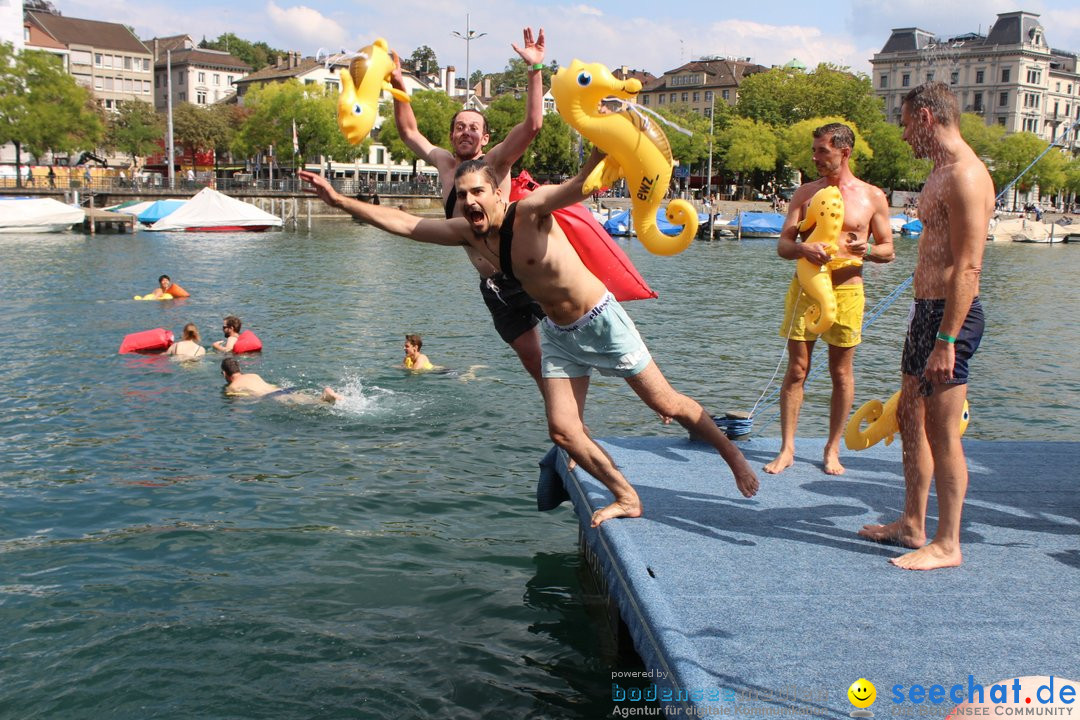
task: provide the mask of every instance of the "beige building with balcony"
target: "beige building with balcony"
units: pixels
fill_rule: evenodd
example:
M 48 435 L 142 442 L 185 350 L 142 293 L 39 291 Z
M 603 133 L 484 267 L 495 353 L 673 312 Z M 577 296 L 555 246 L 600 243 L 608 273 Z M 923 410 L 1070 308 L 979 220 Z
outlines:
M 639 104 L 655 109 L 675 105 L 688 106 L 704 116 L 710 116 L 714 102 L 733 106 L 737 103 L 739 88 L 746 76 L 769 70 L 763 66 L 750 62 L 749 58 L 739 59 L 706 58 L 692 61 L 672 70 L 667 71 L 659 78 L 644 86 L 638 97 Z M 634 77 L 637 71 L 622 71 L 627 77 Z
M 938 38 L 931 32 L 914 27 L 895 29 L 881 51 L 871 59 L 873 84 L 876 94 L 883 99 L 885 112 L 890 122 L 899 123 L 902 98 L 915 86 L 934 79 L 948 83 L 959 98 L 962 111 L 982 115 L 988 124 L 999 124 L 1009 132 L 1030 131 L 1049 142 L 1058 141 L 1072 151 L 1080 150 L 1080 128 L 1070 126 L 1080 118 L 1080 76 L 1077 72 L 1077 56 L 1075 52 L 1051 48 L 1036 13 L 1019 11 L 999 14 L 987 34 L 970 33 L 946 39 Z
M 198 48 L 187 34 L 149 40 L 147 44 L 153 51 L 155 75 L 154 105 L 160 113 L 167 109 L 169 86 L 167 72 L 171 69 L 172 101 L 174 105 L 185 102 L 203 106 L 229 100 L 235 95 L 238 82 L 251 73 L 252 68 L 242 60 L 222 51 Z
M 31 26 L 30 33 L 38 31 L 66 47 L 68 55 L 68 71 L 78 83 L 91 90 L 101 106 L 107 110 L 115 110 L 124 102 L 135 101 L 153 103 L 153 58 L 151 52 L 128 28 L 121 24 L 74 18 L 27 10 L 25 17 Z

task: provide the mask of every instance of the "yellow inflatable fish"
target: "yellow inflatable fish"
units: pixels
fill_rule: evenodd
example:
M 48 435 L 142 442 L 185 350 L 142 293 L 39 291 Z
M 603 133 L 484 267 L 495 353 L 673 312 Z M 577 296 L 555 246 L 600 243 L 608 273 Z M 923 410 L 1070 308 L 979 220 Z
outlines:
M 844 201 L 839 189 L 834 186 L 826 186 L 815 193 L 807 207 L 806 216 L 798 228 L 800 233 L 814 229 L 804 242 L 811 243 L 822 242 L 833 259 L 825 265 L 816 265 L 803 257 L 797 261 L 796 274 L 802 290 L 813 301 L 804 316 L 809 332 L 819 335 L 827 331 L 836 320 L 837 304 L 832 282 L 831 271 L 840 267 L 863 264 L 861 258 L 837 257 L 839 250 L 839 239 L 844 220 Z
M 899 429 L 897 411 L 900 395 L 899 390 L 883 404 L 878 400 L 872 400 L 866 403 L 856 411 L 847 424 L 844 437 L 847 448 L 851 450 L 864 450 L 884 440 L 886 445 L 890 445 Z M 964 435 L 970 420 L 969 405 L 965 399 L 960 422 L 960 434 Z M 865 431 L 862 427 L 864 420 L 867 424 Z
M 340 71 L 342 88 L 338 103 L 338 126 L 350 144 L 360 144 L 370 135 L 378 115 L 378 104 L 381 93 L 384 89 L 390 92 L 397 101 L 410 102 L 409 95 L 390 86 L 389 78 L 395 67 L 395 62 L 389 53 L 387 41 L 379 37 L 374 43 L 361 49 L 351 63 L 349 69 Z
M 586 195 L 604 187 L 610 187 L 619 177 L 625 177 L 632 197 L 632 218 L 639 239 L 650 252 L 661 255 L 673 255 L 687 249 L 698 230 L 698 216 L 692 205 L 684 200 L 673 200 L 666 207 L 666 217 L 670 223 L 684 226 L 677 236 L 665 236 L 656 225 L 656 215 L 669 187 L 673 164 L 670 146 L 662 129 L 645 115 L 625 109 L 617 112 L 606 112 L 601 109 L 601 101 L 610 96 L 630 100 L 642 89 L 638 79 L 619 81 L 600 63 L 587 64 L 575 59 L 570 66 L 562 68 L 553 77 L 551 91 L 562 118 L 607 155 L 586 180 L 584 191 Z

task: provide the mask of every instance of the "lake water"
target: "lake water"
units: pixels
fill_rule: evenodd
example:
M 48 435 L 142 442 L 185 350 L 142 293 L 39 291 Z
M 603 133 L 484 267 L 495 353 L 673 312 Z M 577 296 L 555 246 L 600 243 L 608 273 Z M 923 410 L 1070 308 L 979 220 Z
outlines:
M 619 666 L 579 568 L 576 521 L 567 507 L 545 515 L 535 512 L 536 463 L 548 448 L 540 395 L 493 330 L 462 251 L 413 244 L 353 223 L 324 220 L 311 231 L 225 235 L 169 234 L 0 236 L 0 449 L 0 716 L 25 718 L 263 717 L 267 718 L 536 717 L 596 718 L 609 713 L 611 671 Z M 625 247 L 661 298 L 627 305 L 671 383 L 717 412 L 750 409 L 783 358 L 777 326 L 792 265 L 776 257 L 772 241 L 698 243 L 674 259 L 651 256 L 633 241 Z M 1001 244 L 988 246 L 982 291 L 989 332 L 973 364 L 971 438 L 1073 440 L 1080 423 L 1076 309 L 1080 247 Z M 225 397 L 216 359 L 188 364 L 115 352 L 127 332 L 196 322 L 209 345 L 226 314 L 236 314 L 263 339 L 266 351 L 241 362 L 273 383 L 316 390 L 330 384 L 347 395 L 341 406 L 295 406 Z M 856 357 L 857 405 L 895 391 L 909 292 L 873 325 Z M 594 379 L 587 421 L 597 436 L 670 434 L 619 380 Z M 866 269 L 870 305 L 910 274 L 917 245 L 898 239 L 896 263 Z M 799 435 L 824 436 L 830 383 L 823 370 L 808 388 Z M 452 373 L 411 376 L 396 368 L 406 332 L 422 333 L 427 355 Z M 186 302 L 132 302 L 165 272 L 193 293 Z M 774 408 L 763 413 L 757 434 L 778 435 Z

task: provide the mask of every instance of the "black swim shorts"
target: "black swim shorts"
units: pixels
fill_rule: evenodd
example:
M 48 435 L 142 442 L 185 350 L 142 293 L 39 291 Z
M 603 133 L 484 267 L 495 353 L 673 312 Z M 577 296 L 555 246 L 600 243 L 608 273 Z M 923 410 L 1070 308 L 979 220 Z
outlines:
M 500 272 L 488 278 L 480 278 L 480 291 L 492 316 L 495 327 L 502 339 L 509 344 L 534 327 L 545 317 L 545 313 L 536 301 L 527 294 L 519 282 L 511 280 Z
M 945 299 L 915 299 L 902 356 L 901 369 L 904 374 L 919 377 L 921 381 L 921 395 L 928 396 L 932 394 L 932 384 L 923 378 L 928 358 L 935 345 L 937 333 L 944 315 Z M 979 346 L 984 330 L 984 314 L 978 296 L 973 301 L 955 343 L 955 360 L 952 379 L 947 384 L 966 384 L 969 376 L 969 361 Z

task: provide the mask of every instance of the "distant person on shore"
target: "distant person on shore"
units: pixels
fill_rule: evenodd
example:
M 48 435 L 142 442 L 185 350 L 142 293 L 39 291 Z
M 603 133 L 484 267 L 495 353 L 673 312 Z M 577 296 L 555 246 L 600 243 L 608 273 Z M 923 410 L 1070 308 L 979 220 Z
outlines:
M 943 82 L 928 82 L 907 93 L 900 112 L 904 138 L 918 158 L 929 158 L 934 165 L 919 197 L 923 227 L 913 281 L 915 299 L 903 352 L 901 396 L 897 414 L 903 445 L 905 488 L 904 508 L 898 521 L 883 525 L 865 525 L 859 535 L 881 542 L 894 542 L 915 550 L 890 561 L 901 568 L 923 570 L 961 565 L 960 532 L 962 509 L 968 483 L 968 472 L 960 435 L 960 421 L 966 394 L 970 360 L 980 343 L 985 321 L 978 295 L 982 262 L 988 226 L 994 207 L 994 186 L 986 167 L 961 137 L 959 101 Z M 934 539 L 926 545 L 926 517 L 931 480 L 936 481 L 939 521 Z
M 86 166 L 83 174 L 84 186 L 88 189 L 91 187 L 93 178 L 90 167 Z
M 170 276 L 162 274 L 158 279 L 159 287 L 154 290 L 152 294 L 155 297 L 160 297 L 165 294 L 171 295 L 174 299 L 190 297 L 190 294 L 183 288 L 177 284 L 172 282 Z
M 333 404 L 343 399 L 341 395 L 328 387 L 324 388 L 321 395 L 317 397 L 310 393 L 294 388 L 284 388 L 267 382 L 256 373 L 240 373 L 239 363 L 233 358 L 225 358 L 221 364 L 221 372 L 226 381 L 225 392 L 230 395 L 272 399 L 303 404 L 310 404 L 318 402 Z
M 177 356 L 182 359 L 196 359 L 204 356 L 206 352 L 205 348 L 201 344 L 201 337 L 195 323 L 187 323 L 183 328 L 181 341 L 173 343 L 167 350 L 165 354 Z
M 469 248 L 507 278 L 514 280 L 540 305 L 546 317 L 541 324 L 542 372 L 541 389 L 545 404 L 550 438 L 587 472 L 601 481 L 613 495 L 615 501 L 592 514 L 593 527 L 613 518 L 641 516 L 643 509 L 639 496 L 605 451 L 591 439 L 583 420 L 591 370 L 595 368 L 605 375 L 622 377 L 650 408 L 664 417 L 673 418 L 696 436 L 712 444 L 730 467 L 740 494 L 751 498 L 758 490 L 758 481 L 747 460 L 696 401 L 675 391 L 661 373 L 629 317 L 603 284 L 585 266 L 550 213 L 581 201 L 585 178 L 603 156 L 595 150 L 577 175 L 563 184 L 542 186 L 518 202 L 507 204 L 495 170 L 479 159 L 462 163 L 456 172 L 455 197 L 462 215 L 446 220 L 420 218 L 386 206 L 373 206 L 339 195 L 323 177 L 302 170 L 301 176 L 322 200 L 390 233 L 433 244 Z
M 34 174 L 32 168 L 28 166 L 26 170 L 25 182 L 27 186 L 36 186 L 36 182 Z
M 420 133 L 411 104 L 394 100 L 395 120 L 401 139 L 413 153 L 438 169 L 445 205 L 445 217 L 461 217 L 454 188 L 454 173 L 464 161 L 480 159 L 492 167 L 504 197 L 508 197 L 510 190 L 510 171 L 539 132 L 543 121 L 543 86 L 542 73 L 545 45 L 543 28 L 534 41 L 531 28 L 524 28 L 524 47 L 512 46 L 525 63 L 528 75 L 525 119 L 511 129 L 504 139 L 485 154 L 484 149 L 490 139 L 487 121 L 479 111 L 467 108 L 456 113 L 451 122 L 450 151 L 436 146 Z M 543 315 L 539 305 L 522 289 L 520 284 L 503 274 L 479 252 L 465 244 L 463 249 L 481 276 L 480 292 L 490 312 L 499 335 L 517 354 L 523 366 L 539 385 L 540 381 L 540 337 L 536 327 Z M 398 59 L 395 53 L 396 68 L 391 77 L 391 84 L 402 91 L 406 90 Z
M 48 171 L 47 177 L 50 189 L 55 189 L 56 185 L 56 174 L 53 166 L 50 164 Z
M 830 123 L 816 129 L 813 134 L 813 160 L 821 178 L 796 189 L 776 248 L 779 256 L 790 261 L 805 258 L 816 265 L 823 265 L 831 259 L 824 243 L 799 241 L 798 228 L 815 193 L 829 185 L 838 187 L 844 200 L 844 220 L 839 244 L 841 255 L 886 264 L 894 259 L 888 201 L 881 190 L 856 178 L 851 171 L 849 162 L 854 143 L 854 132 L 843 123 Z M 820 336 L 827 345 L 832 389 L 828 438 L 823 452 L 823 469 L 827 475 L 841 475 L 845 470 L 839 459 L 840 445 L 854 398 L 853 362 L 856 347 L 861 341 L 864 300 L 861 266 L 847 266 L 831 271 L 837 303 L 836 322 Z M 763 467 L 766 473 L 779 474 L 794 463 L 795 436 L 813 349 L 818 336 L 809 330 L 803 317 L 812 300 L 801 290 L 797 277 L 793 277 L 788 289 L 780 335 L 787 339 L 788 363 L 780 394 L 781 447 L 776 458 Z M 868 243 L 872 234 L 875 245 Z
M 405 337 L 403 366 L 407 369 L 414 371 L 425 371 L 434 369 L 434 366 L 426 355 L 421 352 L 423 342 L 420 334 L 407 334 Z
M 223 321 L 222 329 L 225 340 L 221 341 L 215 341 L 212 345 L 213 349 L 220 352 L 231 352 L 236 343 L 241 331 L 242 322 L 239 317 L 230 315 L 225 317 Z

